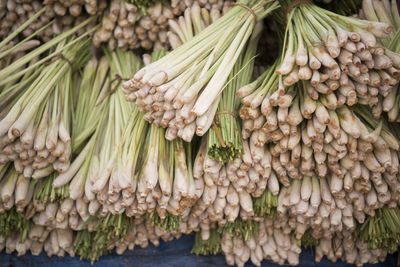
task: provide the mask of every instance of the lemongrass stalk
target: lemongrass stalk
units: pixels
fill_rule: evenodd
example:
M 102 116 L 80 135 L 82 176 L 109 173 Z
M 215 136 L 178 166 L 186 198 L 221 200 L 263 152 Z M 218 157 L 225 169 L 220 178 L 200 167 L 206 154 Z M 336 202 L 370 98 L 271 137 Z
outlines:
M 249 82 L 253 66 L 252 60 L 258 40 L 261 27 L 256 27 L 256 30 L 251 37 L 245 54 L 243 54 L 243 59 L 239 59 L 235 66 L 228 82 L 227 89 L 223 91 L 216 116 L 218 117 L 220 125 L 217 125 L 217 129 L 220 133 L 223 140 L 227 148 L 224 147 L 217 138 L 216 133 L 214 128 L 211 129 L 207 137 L 209 149 L 209 157 L 215 160 L 223 161 L 231 160 L 241 154 L 241 144 L 240 131 L 237 122 L 233 116 L 238 108 L 239 101 L 235 97 L 235 90 L 236 90 Z M 234 114 L 218 114 L 218 110 L 222 112 L 230 112 Z
M 171 114 L 169 129 L 166 133 L 167 138 L 172 139 L 178 135 L 190 141 L 194 133 L 193 129 L 197 128 L 196 133 L 202 135 L 211 125 L 212 120 L 204 118 L 196 122 L 192 120 L 209 113 L 212 117 L 215 112 L 214 106 L 216 101 L 207 101 L 207 105 L 200 104 L 209 92 L 217 100 L 221 91 L 225 89 L 225 82 L 236 60 L 247 42 L 249 31 L 255 25 L 253 16 L 235 7 L 230 12 L 213 23 L 210 27 L 205 29 L 206 33 L 200 32 L 195 36 L 163 58 L 146 66 L 135 74 L 134 78 L 124 84 L 124 90 L 130 93 L 128 98 L 136 101 L 143 110 L 145 106 L 148 111 L 146 118 L 158 124 L 165 111 L 169 113 L 175 110 L 176 120 Z M 195 32 L 199 19 L 194 9 L 190 19 L 187 11 L 186 20 L 182 18 L 180 26 L 176 25 L 175 30 L 179 32 L 182 39 L 187 39 L 190 35 L 190 20 L 194 17 Z M 266 16 L 270 12 L 277 7 L 277 3 L 258 3 L 250 1 L 249 3 L 260 17 Z M 154 87 L 159 95 L 156 99 L 164 99 L 166 111 L 155 109 L 159 104 L 153 106 L 147 90 L 149 86 L 150 94 L 154 94 L 150 88 Z M 180 110 L 182 106 L 186 109 L 193 105 L 190 115 L 185 110 L 184 123 L 181 123 Z M 141 85 L 135 88 L 135 84 L 141 80 Z M 194 72 L 190 77 L 184 78 L 190 72 Z M 211 86 L 216 86 L 217 90 L 213 91 Z M 235 20 L 230 16 L 239 15 Z M 220 67 L 227 64 L 229 69 Z M 195 111 L 201 107 L 200 113 Z M 168 124 L 163 120 L 162 125 Z M 156 112 L 152 114 L 153 108 Z

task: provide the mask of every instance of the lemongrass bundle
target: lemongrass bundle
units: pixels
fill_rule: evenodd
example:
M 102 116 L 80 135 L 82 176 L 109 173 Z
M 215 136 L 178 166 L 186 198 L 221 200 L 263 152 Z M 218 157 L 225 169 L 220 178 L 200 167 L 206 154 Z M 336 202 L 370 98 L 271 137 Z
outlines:
M 0 18 L 2 19 L 2 23 L 0 33 L 0 38 L 6 38 L 9 34 L 13 32 L 20 26 L 27 22 L 29 23 L 26 28 L 21 33 L 26 37 L 32 34 L 36 30 L 43 26 L 50 21 L 50 19 L 43 21 L 39 20 L 31 23 L 30 19 L 36 16 L 36 12 L 39 13 L 43 13 L 44 11 L 43 4 L 38 1 L 33 1 L 32 3 L 25 5 L 16 1 L 2 1 L 1 5 L 1 9 Z
M 393 26 L 382 22 L 362 20 L 350 17 L 341 16 L 316 6 L 310 3 L 292 4 L 287 0 L 285 17 L 287 25 L 285 36 L 285 43 L 281 62 L 276 71 L 280 76 L 280 86 L 289 86 L 301 80 L 309 80 L 313 88 L 313 94 L 318 95 L 332 94 L 337 99 L 344 98 L 347 91 L 356 91 L 356 102 L 372 105 L 378 101 L 379 95 L 388 95 L 396 81 L 393 74 L 397 77 L 398 73 L 397 54 L 388 52 L 376 40 L 386 38 L 393 31 Z
M 144 144 L 141 139 L 146 135 L 148 127 L 141 114 L 135 107 L 126 102 L 120 89 L 122 80 L 117 80 L 117 84 L 115 88 L 116 92 L 114 93 L 119 101 L 123 101 L 122 106 L 129 110 L 125 110 L 123 114 L 119 114 L 120 111 L 117 108 L 115 114 L 120 122 L 119 131 L 113 134 L 115 143 L 109 145 L 108 152 L 110 159 L 104 159 L 109 161 L 104 163 L 106 167 L 102 172 L 94 169 L 100 165 L 94 165 L 90 166 L 99 174 L 93 173 L 89 180 L 86 184 L 85 195 L 91 202 L 96 200 L 103 205 L 108 204 L 110 213 L 118 214 L 125 212 L 131 216 L 126 209 L 130 206 L 135 198 L 135 192 L 137 185 L 137 176 L 136 172 L 142 162 L 141 156 L 143 152 Z M 128 77 L 141 67 L 141 61 L 132 53 L 117 50 L 117 52 L 109 53 L 108 58 L 111 65 L 112 75 L 121 79 Z M 102 160 L 101 154 L 95 156 L 96 161 Z M 97 149 L 101 149 L 99 145 Z
M 5 109 L 1 120 L 2 154 L 6 161 L 13 161 L 17 172 L 23 173 L 25 177 L 41 178 L 47 176 L 55 170 L 62 173 L 68 169 L 71 152 L 71 144 L 70 129 L 72 106 L 72 87 L 71 76 L 74 70 L 82 65 L 87 59 L 87 40 L 70 39 L 59 43 L 57 50 L 63 50 L 63 54 L 59 54 L 49 65 L 39 70 L 38 74 L 33 73 L 34 77 L 32 84 L 27 84 L 22 80 L 15 86 L 20 93 L 12 99 L 8 98 L 13 95 L 12 91 L 4 95 L 5 101 Z M 74 43 L 74 46 L 67 47 L 69 43 Z M 74 61 L 73 65 L 70 60 Z
M 224 162 L 240 157 L 242 153 L 242 141 L 238 119 L 238 112 L 240 102 L 236 95 L 236 91 L 244 85 L 249 83 L 252 75 L 254 62 L 253 60 L 256 52 L 257 44 L 261 34 L 262 28 L 262 24 L 257 24 L 251 37 L 250 38 L 248 46 L 243 54 L 237 61 L 233 69 L 228 78 L 228 82 L 221 95 L 221 97 L 215 116 L 215 121 L 207 136 L 207 142 L 209 157 L 213 160 Z
M 255 102 L 258 106 L 252 109 L 251 104 L 243 106 L 241 110 L 241 115 L 245 120 L 243 128 L 250 136 L 249 140 L 251 153 L 258 153 L 263 150 L 264 144 L 273 143 L 275 145 L 268 145 L 272 158 L 272 167 L 282 181 L 282 177 L 288 176 L 297 179 L 314 172 L 321 177 L 325 177 L 329 171 L 343 176 L 340 162 L 350 159 L 354 161 L 365 161 L 372 172 L 380 172 L 397 173 L 396 168 L 391 168 L 388 163 L 383 169 L 381 165 L 384 161 L 380 153 L 384 150 L 390 154 L 397 154 L 399 147 L 396 137 L 395 131 L 390 129 L 384 119 L 377 120 L 368 116 L 369 112 L 365 108 L 357 107 L 353 112 L 343 103 L 339 103 L 323 97 L 313 99 L 309 97 L 308 90 L 312 87 L 306 83 L 302 83 L 289 88 L 279 101 L 262 88 L 249 95 L 250 99 L 263 94 L 268 96 L 264 98 L 258 97 L 265 102 Z M 371 158 L 366 158 L 366 153 L 375 152 L 381 164 L 369 165 Z M 397 157 L 389 160 L 397 166 Z M 353 164 L 349 165 L 344 165 L 348 170 L 352 168 Z M 346 148 L 350 144 L 354 144 L 353 149 Z M 246 123 L 254 121 L 261 122 L 250 124 Z M 241 100 L 246 104 L 246 97 Z M 355 145 L 360 142 L 360 146 Z
M 396 81 L 399 81 L 398 72 L 395 70 L 399 55 L 395 54 L 400 52 L 400 48 L 398 42 L 400 35 L 399 29 L 400 27 L 400 16 L 397 7 L 397 3 L 394 1 L 374 1 L 364 0 L 362 3 L 362 7 L 359 17 L 373 21 L 382 22 L 392 26 L 395 30 L 393 33 L 386 38 L 380 41 L 383 46 L 387 48 L 385 52 L 387 56 L 393 59 L 393 66 L 385 77 L 390 80 L 389 85 L 384 82 L 378 89 L 388 86 L 392 89 L 381 97 L 377 103 L 373 103 L 370 105 L 373 111 L 373 115 L 378 119 L 381 115 L 382 111 L 387 112 L 389 121 L 397 121 L 399 116 L 399 110 L 398 105 L 399 99 L 398 85 Z
M 129 49 L 137 49 L 141 47 L 145 49 L 151 49 L 154 43 L 158 41 L 158 47 L 166 42 L 166 29 L 168 26 L 167 19 L 174 17 L 174 14 L 169 6 L 163 6 L 161 2 L 153 5 L 146 10 L 142 7 L 138 9 L 138 6 L 128 1 L 112 1 L 102 21 L 102 27 L 94 34 L 93 43 L 95 46 L 99 46 L 103 43 L 108 43 L 108 47 L 112 50 L 117 47 L 124 50 Z
M 220 95 L 224 89 L 229 74 L 245 46 L 256 23 L 256 16 L 258 20 L 264 17 L 278 6 L 277 2 L 265 1 L 259 2 L 245 1 L 241 4 L 247 4 L 254 12 L 255 16 L 245 8 L 238 6 L 233 8 L 226 14 L 197 35 L 161 59 L 145 67 L 136 73 L 133 79 L 123 84 L 128 101 L 134 101 L 140 110 L 146 112 L 145 119 L 163 127 L 167 128 L 166 137 L 170 141 L 180 135 L 185 141 L 190 141 L 195 133 L 200 136 L 205 134 L 210 127 L 218 106 Z
M 73 124 L 74 151 L 77 155 L 73 161 L 71 167 L 64 173 L 56 177 L 52 184 L 55 189 L 66 185 L 75 177 L 77 177 L 74 183 L 76 187 L 71 197 L 75 199 L 82 195 L 82 180 L 83 178 L 85 182 L 90 169 L 89 169 L 92 158 L 87 156 L 93 151 L 98 134 L 98 129 L 104 119 L 109 103 L 106 98 L 110 86 L 110 82 L 108 77 L 109 64 L 104 56 L 99 62 L 95 59 L 90 59 L 84 70 L 80 87 L 81 91 L 77 92 L 78 98 L 76 112 L 76 119 Z M 95 83 L 93 80 L 97 78 Z
M 137 114 L 131 117 L 127 129 L 127 134 L 134 134 L 133 136 L 123 135 L 123 147 L 130 146 L 121 150 L 120 159 L 118 164 L 123 171 L 124 176 L 121 176 L 120 185 L 123 185 L 122 190 L 122 205 L 127 207 L 127 212 L 128 216 L 149 214 L 150 218 L 155 225 L 169 229 L 176 229 L 180 224 L 181 216 L 189 211 L 194 202 L 202 195 L 201 187 L 196 180 L 193 179 L 192 170 L 191 147 L 179 141 L 172 142 L 165 140 L 164 135 L 165 129 L 153 125 L 149 128 L 147 137 L 143 143 L 139 140 L 146 135 L 147 124 L 143 119 L 143 114 L 136 110 L 131 114 Z M 160 50 L 152 54 L 151 59 L 154 61 L 164 55 L 164 51 Z M 145 63 L 149 63 L 148 59 L 144 58 Z
M 289 89 L 285 95 L 295 103 L 289 110 L 282 105 L 276 110 L 269 102 L 270 112 L 276 116 L 266 117 L 265 128 L 254 131 L 249 140 L 250 154 L 256 156 L 267 148 L 270 154 L 269 165 L 280 181 L 286 188 L 280 190 L 278 200 L 278 217 L 288 217 L 300 223 L 296 233 L 298 240 L 302 236 L 307 228 L 312 226 L 314 238 L 329 238 L 336 232 L 340 232 L 344 229 L 351 232 L 355 229 L 356 221 L 363 224 L 366 214 L 373 216 L 377 209 L 387 204 L 394 208 L 398 202 L 399 185 L 396 176 L 398 172 L 398 145 L 396 130 L 391 128 L 384 119 L 378 120 L 371 118 L 369 111 L 364 106 L 355 106 L 352 111 L 344 105 L 334 111 L 329 106 L 325 100 L 316 102 L 312 99 L 306 103 L 301 100 L 307 93 L 306 88 L 294 90 Z M 294 112 L 289 116 L 287 112 L 293 108 Z M 285 125 L 290 126 L 285 134 Z
M 118 89 L 124 76 L 138 68 L 140 63 L 133 54 L 119 51 L 111 53 L 107 52 L 108 63 L 103 59 L 103 65 L 99 65 L 97 72 L 101 74 L 104 80 L 94 84 L 94 90 L 85 95 L 90 99 L 88 100 L 82 99 L 81 107 L 87 107 L 84 101 L 90 101 L 92 109 L 86 114 L 82 113 L 87 119 L 99 117 L 91 127 L 92 135 L 88 134 L 85 128 L 81 128 L 84 130 L 80 135 L 87 136 L 87 142 L 72 163 L 70 169 L 56 178 L 53 183 L 53 187 L 59 187 L 69 183 L 70 198 L 74 199 L 78 199 L 84 196 L 90 201 L 96 201 L 96 194 L 109 188 L 111 194 L 117 194 L 118 197 L 120 192 L 115 192 L 111 189 L 119 183 L 115 174 L 117 159 L 117 153 L 124 128 L 127 123 L 132 106 L 125 101 L 122 93 Z M 98 202 L 103 203 L 107 200 L 99 197 Z M 106 72 L 110 64 L 110 70 L 107 77 Z M 95 98 L 90 97 L 92 93 L 95 93 Z M 130 67 L 123 69 L 121 67 L 122 65 Z M 107 198 L 107 190 L 103 196 Z

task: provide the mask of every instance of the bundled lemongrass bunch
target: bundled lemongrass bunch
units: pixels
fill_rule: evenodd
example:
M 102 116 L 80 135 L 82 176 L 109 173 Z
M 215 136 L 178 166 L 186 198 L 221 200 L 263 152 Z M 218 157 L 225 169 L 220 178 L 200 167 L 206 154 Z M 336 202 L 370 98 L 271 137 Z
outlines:
M 102 43 L 107 43 L 110 49 L 117 47 L 124 50 L 142 48 L 148 50 L 152 49 L 155 51 L 161 48 L 167 49 L 170 47 L 168 35 L 169 29 L 173 30 L 176 27 L 181 25 L 186 21 L 179 21 L 177 17 L 184 12 L 189 13 L 192 8 L 201 9 L 204 20 L 204 27 L 211 23 L 210 18 L 210 14 L 219 14 L 222 10 L 227 11 L 232 3 L 231 1 L 215 1 L 213 4 L 208 1 L 195 2 L 191 1 L 174 1 L 169 5 L 165 5 L 162 0 L 155 3 L 146 2 L 146 8 L 141 1 L 131 1 L 125 0 L 123 1 L 112 1 L 110 6 L 102 21 L 102 27 L 95 33 L 93 41 L 94 45 L 98 46 Z
M 312 86 L 311 94 L 320 95 L 331 94 L 340 101 L 348 96 L 346 92 L 356 91 L 356 102 L 371 106 L 379 101 L 379 96 L 388 94 L 397 80 L 392 77 L 398 77 L 398 54 L 388 52 L 376 40 L 388 37 L 394 27 L 382 22 L 370 21 L 338 15 L 309 3 L 291 4 L 291 1 L 286 1 L 286 10 L 285 17 L 287 25 L 282 60 L 276 71 L 279 75 L 279 87 L 287 87 L 301 80 L 308 80 Z
M 108 63 L 105 57 L 98 60 L 93 58 L 89 60 L 82 74 L 80 85 L 76 85 L 79 89 L 74 92 L 75 104 L 75 120 L 73 121 L 72 144 L 73 152 L 76 156 L 68 170 L 60 175 L 54 174 L 42 180 L 35 189 L 35 193 L 34 202 L 28 208 L 28 214 L 36 220 L 36 224 L 45 227 L 49 228 L 49 225 L 57 229 L 64 229 L 83 230 L 86 226 L 90 229 L 94 227 L 95 220 L 89 222 L 88 218 L 96 213 L 99 206 L 98 203 L 90 204 L 84 201 L 83 202 L 81 185 L 82 179 L 86 179 L 88 163 L 84 161 L 89 160 L 88 153 L 93 146 L 94 140 L 90 139 L 94 134 L 102 117 L 103 110 L 105 105 L 104 99 L 107 95 L 109 89 L 108 70 Z M 75 175 L 80 177 L 73 179 L 70 184 L 68 183 Z M 57 186 L 61 181 L 64 184 Z M 69 251 L 70 254 L 74 252 Z
M 400 53 L 400 46 L 397 44 L 400 37 L 400 16 L 398 10 L 396 1 L 376 1 L 364 0 L 359 16 L 360 18 L 386 23 L 394 27 L 395 31 L 386 38 L 378 41 L 387 49 L 385 52 L 388 57 L 396 58 L 396 62 L 392 63 L 395 68 L 399 59 L 397 54 L 394 53 Z M 398 85 L 399 75 L 398 71 L 393 70 L 386 75 L 386 81 L 389 81 L 389 85 L 392 89 L 384 94 L 379 100 L 378 102 L 371 105 L 373 111 L 373 115 L 378 119 L 381 115 L 382 111 L 387 112 L 389 121 L 399 121 L 399 106 L 398 108 L 399 98 Z M 381 87 L 388 83 L 384 81 Z
M 335 175 L 319 179 L 315 176 L 311 177 L 304 177 L 303 180 L 294 180 L 290 187 L 282 189 L 278 198 L 277 219 L 282 221 L 282 225 L 289 224 L 291 230 L 293 230 L 298 240 L 302 239 L 304 234 L 309 230 L 309 235 L 316 240 L 323 239 L 332 239 L 335 234 L 340 234 L 345 232 L 351 234 L 356 231 L 357 223 L 362 224 L 364 223 L 368 215 L 373 216 L 381 211 L 378 209 L 386 204 L 397 205 L 398 192 L 394 190 L 386 189 L 388 185 L 383 182 L 377 187 L 376 182 L 372 182 L 372 187 L 369 191 L 360 179 L 353 180 L 354 188 L 349 188 L 347 181 L 351 180 L 350 174 L 346 173 L 344 179 L 347 184 L 343 185 L 340 179 Z
M 145 67 L 136 73 L 133 79 L 123 84 L 128 101 L 134 101 L 140 110 L 146 113 L 145 119 L 157 125 L 167 128 L 166 137 L 170 141 L 178 136 L 187 141 L 191 141 L 195 133 L 200 136 L 205 134 L 211 125 L 218 107 L 220 96 L 235 63 L 245 47 L 257 21 L 263 18 L 279 5 L 274 1 L 243 1 L 244 4 L 251 8 L 253 12 L 241 6 L 236 6 L 223 16 L 197 35 L 161 59 Z M 198 20 L 195 16 L 192 20 Z
M 339 162 L 349 157 L 353 160 L 368 161 L 376 157 L 365 157 L 366 153 L 378 153 L 383 150 L 387 153 L 397 154 L 399 147 L 396 137 L 396 131 L 392 130 L 384 119 L 378 120 L 370 117 L 368 110 L 360 106 L 355 108 L 356 114 L 342 103 L 323 97 L 312 99 L 307 92 L 311 86 L 306 81 L 288 88 L 287 92 L 281 96 L 280 101 L 268 94 L 269 90 L 261 87 L 241 100 L 245 102 L 259 97 L 259 102 L 253 102 L 242 107 L 241 115 L 245 120 L 243 128 L 250 135 L 249 142 L 250 151 L 252 154 L 265 149 L 265 144 L 274 143 L 273 145 L 267 145 L 272 156 L 272 167 L 277 174 L 282 184 L 288 185 L 287 176 L 298 180 L 304 175 L 310 176 L 310 172 L 314 172 L 320 177 L 325 177 L 329 171 L 342 175 Z M 374 166 L 381 170 L 380 166 L 384 161 L 381 156 L 376 156 L 380 161 L 379 165 L 367 163 L 373 173 L 376 170 Z M 360 143 L 364 146 L 348 148 L 349 143 Z M 397 165 L 396 158 L 387 160 Z M 386 165 L 391 174 L 395 169 Z M 251 103 L 257 104 L 253 110 Z M 266 94 L 268 96 L 263 99 L 262 94 Z M 278 81 L 274 81 L 276 87 Z M 273 88 L 265 85 L 265 88 Z
M 148 133 L 148 124 L 144 121 L 143 116 L 134 105 L 132 112 L 128 117 L 128 121 L 121 136 L 121 141 L 116 149 L 117 149 L 117 156 L 116 169 L 119 170 L 112 175 L 114 176 L 113 180 L 115 185 L 110 192 L 122 197 L 120 197 L 120 205 L 124 208 L 132 207 L 132 203 L 134 203 L 136 190 L 138 183 L 138 178 L 137 173 L 141 165 L 144 161 L 144 157 L 146 142 L 144 142 Z M 131 215 L 132 210 L 126 210 L 127 214 Z M 150 154 L 153 151 L 146 151 Z
M 251 79 L 254 65 L 254 59 L 257 47 L 258 41 L 261 35 L 262 25 L 260 22 L 256 26 L 247 46 L 245 51 L 242 56 L 240 56 L 228 78 L 228 82 L 221 95 L 221 97 L 215 116 L 215 120 L 212 125 L 212 127 L 209 131 L 207 137 L 207 142 L 209 157 L 213 160 L 224 162 L 231 161 L 241 156 L 243 150 L 241 133 L 240 128 L 240 123 L 238 120 L 238 112 L 240 103 L 239 99 L 236 95 L 236 91 L 243 86 L 249 83 Z
M 129 105 L 123 98 L 119 89 L 124 78 L 140 67 L 141 63 L 132 53 L 124 52 L 118 50 L 114 52 L 106 52 L 107 56 L 102 58 L 98 61 L 93 58 L 86 67 L 80 84 L 81 89 L 77 97 L 77 112 L 74 123 L 73 145 L 76 157 L 68 171 L 57 177 L 53 184 L 56 188 L 69 184 L 70 195 L 72 199 L 89 201 L 86 205 L 86 214 L 95 215 L 98 211 L 103 217 L 110 212 L 121 214 L 125 208 L 132 204 L 132 190 L 135 180 L 135 176 L 131 176 L 132 167 L 135 171 L 136 161 L 142 151 L 137 147 L 144 143 L 140 140 L 145 135 L 146 125 L 139 112 L 132 112 L 131 108 L 135 110 L 134 106 Z M 136 157 L 131 153 L 136 153 Z
M 119 152 L 118 159 L 119 168 L 123 175 L 120 183 L 122 192 L 122 202 L 127 208 L 127 212 L 130 216 L 150 214 L 150 218 L 155 225 L 162 226 L 167 229 L 174 229 L 178 227 L 181 215 L 188 212 L 193 204 L 202 194 L 202 186 L 192 178 L 192 162 L 191 145 L 187 145 L 180 141 L 167 141 L 164 137 L 165 129 L 152 125 L 147 131 L 147 124 L 143 119 L 143 114 L 136 109 L 132 112 L 132 116 L 122 138 L 122 147 Z M 153 53 L 150 59 L 147 55 L 143 58 L 147 65 L 150 60 L 155 61 L 164 55 L 164 51 L 160 50 Z M 145 142 L 140 139 L 145 137 Z
M 103 126 L 98 126 L 99 138 L 104 139 L 99 143 L 97 140 L 92 158 L 95 160 L 90 166 L 94 172 L 88 177 L 90 181 L 86 181 L 85 196 L 91 201 L 97 201 L 103 205 L 109 206 L 109 211 L 115 214 L 119 214 L 125 211 L 125 208 L 132 204 L 129 200 L 136 184 L 134 184 L 135 177 L 131 175 L 133 170 L 135 170 L 142 143 L 138 143 L 145 135 L 147 124 L 141 119 L 136 107 L 125 101 L 121 88 L 122 81 L 126 79 L 141 67 L 141 61 L 132 53 L 128 52 L 124 52 L 118 49 L 116 52 L 107 52 L 107 57 L 110 64 L 110 77 L 114 77 L 113 88 L 112 94 L 108 96 L 109 101 L 109 105 L 102 123 L 107 129 L 108 133 L 104 133 Z M 132 148 L 136 150 L 137 156 L 128 153 L 132 152 Z
M 297 222 L 297 227 L 293 228 L 296 232 L 296 238 L 300 239 L 306 230 L 311 226 L 313 236 L 317 239 L 322 237 L 329 238 L 336 232 L 340 232 L 344 229 L 353 233 L 355 226 L 355 222 L 363 223 L 367 214 L 374 215 L 376 210 L 386 204 L 396 208 L 399 197 L 399 183 L 397 179 L 399 146 L 396 127 L 388 124 L 385 119 L 377 120 L 370 116 L 369 110 L 364 106 L 356 106 L 350 109 L 345 105 L 333 110 L 321 103 L 311 101 L 306 104 L 297 104 L 289 109 L 279 106 L 277 111 L 270 110 L 270 114 L 275 115 L 266 118 L 265 126 L 272 131 L 265 133 L 264 128 L 253 132 L 249 140 L 250 156 L 261 158 L 259 153 L 267 150 L 269 154 L 269 165 L 278 178 L 280 183 L 287 188 L 282 188 L 279 192 L 277 212 L 280 218 L 284 218 Z M 298 96 L 292 92 L 291 97 L 302 99 L 302 94 Z M 285 125 L 289 126 L 285 133 Z M 307 93 L 304 87 L 303 92 Z
M 4 162 L 10 161 L 14 162 L 15 169 L 26 177 L 41 178 L 47 176 L 55 170 L 59 172 L 64 172 L 68 169 L 71 153 L 71 145 L 70 128 L 72 107 L 72 73 L 87 60 L 88 53 L 88 40 L 72 38 L 68 38 L 59 42 L 55 49 L 58 53 L 49 64 L 43 67 L 39 66 L 37 70 L 28 70 L 38 62 L 31 64 L 25 69 L 25 75 L 30 74 L 35 77 L 28 77 L 28 82 L 22 79 L 12 87 L 15 91 L 6 89 L 3 93 L 4 108 L 2 112 L 1 129 L 2 143 L 1 154 Z M 17 61 L 1 71 L 7 73 L 21 62 Z M 42 46 L 25 56 L 20 60 L 36 56 L 31 54 L 41 50 Z
M 274 226 L 274 220 L 261 218 L 257 221 L 246 221 L 236 220 L 236 221 L 217 228 L 203 229 L 196 233 L 195 241 L 192 252 L 198 255 L 214 255 L 222 252 L 225 256 L 228 265 L 232 265 L 243 266 L 249 260 L 257 266 L 260 266 L 262 260 L 267 259 L 282 264 L 287 260 L 291 264 L 295 264 L 298 260 L 298 256 L 301 251 L 298 241 L 290 237 L 290 233 L 286 233 L 282 232 L 279 226 Z M 288 246 L 288 240 L 293 245 Z M 287 256 L 295 251 L 295 254 L 288 256 Z M 279 249 L 281 251 L 278 256 Z M 204 239 L 205 236 L 209 239 Z
M 95 174 L 93 171 L 98 169 L 98 158 L 93 158 L 92 154 L 96 146 L 102 141 L 99 136 L 100 127 L 104 127 L 104 123 L 106 112 L 109 107 L 109 102 L 107 99 L 110 93 L 111 85 L 109 74 L 109 64 L 107 59 L 104 55 L 99 61 L 95 58 L 90 59 L 84 69 L 78 91 L 74 97 L 76 104 L 76 111 L 73 123 L 72 144 L 73 153 L 75 157 L 69 169 L 57 177 L 52 183 L 53 188 L 59 189 L 66 186 L 69 187 L 70 197 L 75 200 L 80 199 L 88 189 L 89 182 L 87 178 Z
M 107 59 L 103 58 L 98 65 L 97 69 L 87 66 L 89 81 L 82 80 L 83 86 L 90 81 L 91 74 L 96 76 L 98 82 L 94 83 L 92 88 L 89 87 L 87 93 L 83 93 L 85 97 L 79 98 L 81 102 L 77 105 L 82 107 L 80 116 L 86 118 L 83 120 L 88 122 L 90 127 L 85 129 L 85 124 L 75 125 L 83 131 L 77 133 L 77 139 L 87 140 L 85 144 L 76 143 L 76 147 L 82 146 L 79 152 L 68 171 L 58 176 L 53 183 L 53 187 L 59 187 L 69 183 L 70 198 L 75 199 L 79 199 L 83 197 L 90 201 L 90 205 L 97 209 L 100 207 L 100 203 L 113 203 L 119 199 L 119 192 L 112 189 L 119 184 L 117 168 L 117 152 L 119 147 L 123 132 L 133 107 L 125 101 L 122 93 L 118 90 L 121 84 L 123 77 L 129 74 L 140 66 L 140 62 L 132 53 L 128 53 L 117 50 L 113 53 L 106 51 Z M 121 207 L 118 207 L 118 213 L 122 212 Z
M 369 205 L 374 202 L 374 195 L 369 193 L 364 196 L 357 191 L 345 189 L 343 197 L 332 191 L 333 180 L 333 175 L 331 180 L 319 179 L 315 177 L 308 181 L 308 187 L 304 178 L 302 184 L 294 184 L 289 188 L 283 188 L 278 198 L 278 214 L 274 222 L 274 227 L 281 226 L 284 233 L 294 232 L 295 239 L 303 242 L 308 240 L 308 243 L 316 246 L 316 260 L 318 263 L 325 254 L 329 260 L 335 262 L 340 259 L 352 264 L 375 263 L 384 260 L 387 252 L 379 249 L 368 249 L 361 241 L 354 238 L 354 232 L 356 228 L 356 222 L 363 224 L 369 208 L 374 208 Z
M 329 181 L 335 181 L 332 175 L 332 180 L 324 178 L 319 179 L 315 176 L 312 177 L 306 176 L 301 180 L 293 180 L 291 185 L 287 188 L 283 188 L 278 196 L 277 219 L 286 232 L 293 231 L 296 239 L 303 242 L 304 240 L 318 240 L 322 238 L 331 238 L 336 233 L 340 233 L 344 231 L 353 232 L 356 224 L 356 219 L 362 221 L 361 216 L 357 215 L 364 212 L 365 203 L 360 204 L 364 199 L 352 200 L 346 194 L 347 190 L 340 194 L 329 187 L 334 183 Z
M 329 164 L 337 167 L 332 168 L 328 167 L 328 172 L 324 177 L 320 177 L 311 170 L 310 176 L 306 175 L 301 178 L 292 180 L 289 187 L 281 189 L 278 197 L 277 218 L 282 219 L 284 226 L 288 221 L 297 222 L 293 225 L 296 234 L 296 238 L 300 239 L 307 229 L 311 228 L 311 234 L 316 239 L 324 238 L 331 239 L 333 234 L 347 232 L 353 233 L 357 223 L 363 224 L 367 215 L 373 216 L 379 209 L 385 205 L 396 207 L 399 199 L 399 184 L 396 178 L 398 171 L 398 160 L 392 158 L 392 163 L 384 164 L 382 160 L 386 157 L 387 163 L 392 155 L 396 158 L 398 152 L 388 147 L 381 147 L 381 141 L 374 143 L 374 151 L 368 154 L 365 159 L 359 158 L 355 159 L 348 155 L 339 160 L 340 167 L 333 162 Z M 362 139 L 357 140 L 362 143 Z M 357 152 L 361 154 L 362 150 Z M 377 159 L 381 160 L 380 164 Z M 317 158 L 315 153 L 314 158 Z

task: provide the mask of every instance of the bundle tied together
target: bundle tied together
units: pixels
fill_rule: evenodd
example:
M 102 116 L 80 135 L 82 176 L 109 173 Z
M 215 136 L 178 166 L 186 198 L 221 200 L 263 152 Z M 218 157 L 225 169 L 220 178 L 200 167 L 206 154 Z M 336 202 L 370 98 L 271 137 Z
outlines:
M 127 81 L 130 80 L 126 78 L 122 78 L 119 74 L 116 74 L 114 79 L 110 81 L 110 89 L 99 102 L 96 106 L 97 106 L 103 103 L 103 101 L 111 95 L 115 93 L 123 81 Z M 117 83 L 112 90 L 111 87 L 114 82 L 117 81 Z
M 291 10 L 295 7 L 299 5 L 308 3 L 312 3 L 312 1 L 310 0 L 297 0 L 293 2 L 288 5 L 284 13 L 285 23 L 286 25 L 287 23 L 287 16 Z
M 258 20 L 258 19 L 256 14 L 253 9 L 252 9 L 246 5 L 241 3 L 237 3 L 233 4 L 233 6 L 237 6 L 247 9 L 254 17 L 256 24 Z
M 64 60 L 65 61 L 70 65 L 70 66 L 72 70 L 73 66 L 72 62 L 61 53 L 60 53 L 56 55 L 50 60 L 45 63 L 47 65 L 49 65 L 55 62 L 60 59 Z

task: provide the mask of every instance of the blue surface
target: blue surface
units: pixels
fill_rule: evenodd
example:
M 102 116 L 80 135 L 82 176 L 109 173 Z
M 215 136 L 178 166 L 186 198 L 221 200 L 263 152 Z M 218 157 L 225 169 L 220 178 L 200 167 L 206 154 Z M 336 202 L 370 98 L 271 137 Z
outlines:
M 160 267 L 192 267 L 197 266 L 201 267 L 218 266 L 227 266 L 222 255 L 214 256 L 195 256 L 190 253 L 194 239 L 194 236 L 183 236 L 181 239 L 166 243 L 162 241 L 158 248 L 151 246 L 145 249 L 135 248 L 135 251 L 127 251 L 122 255 L 116 255 L 115 253 L 101 257 L 99 261 L 92 266 L 88 260 L 80 261 L 78 257 L 73 258 L 69 257 L 59 258 L 54 256 L 49 259 L 44 252 L 39 256 L 33 256 L 29 254 L 19 257 L 14 254 L 10 254 L 0 253 L 0 267 L 35 267 L 39 266 L 70 267 L 87 267 L 91 266 L 108 267 L 125 267 L 130 266 L 151 267 L 155 266 Z M 324 258 L 321 263 L 314 263 L 314 257 L 311 251 L 304 251 L 300 257 L 300 267 L 312 266 L 321 267 L 348 267 L 353 265 L 346 264 L 341 262 L 333 263 Z M 370 267 L 395 267 L 397 263 L 397 255 L 392 255 L 387 258 L 386 262 L 373 265 L 369 264 L 363 266 Z M 267 267 L 278 267 L 279 265 L 265 261 L 264 260 L 262 266 Z M 246 267 L 253 267 L 253 264 L 247 264 Z

